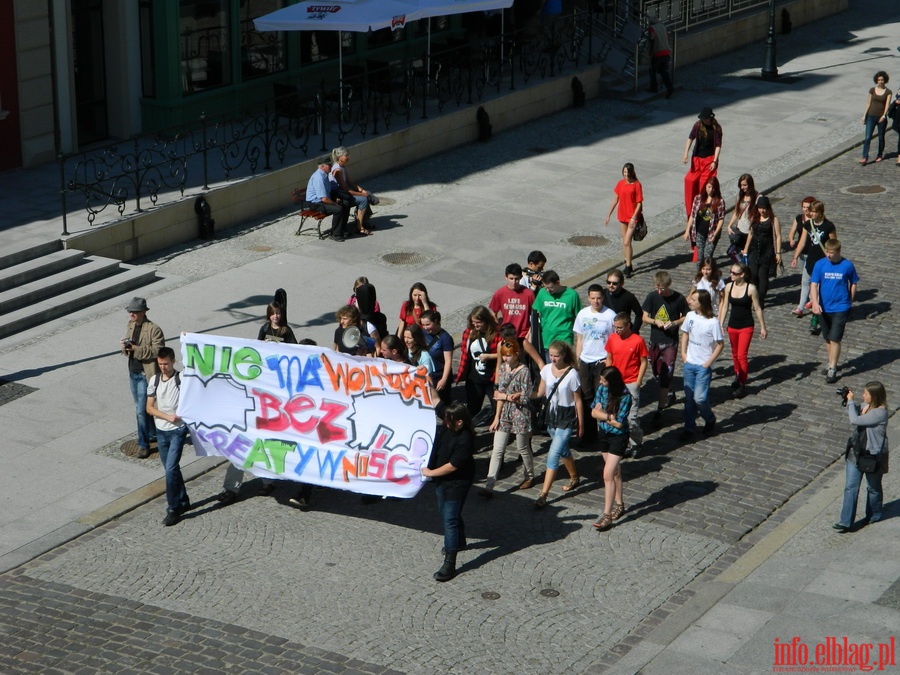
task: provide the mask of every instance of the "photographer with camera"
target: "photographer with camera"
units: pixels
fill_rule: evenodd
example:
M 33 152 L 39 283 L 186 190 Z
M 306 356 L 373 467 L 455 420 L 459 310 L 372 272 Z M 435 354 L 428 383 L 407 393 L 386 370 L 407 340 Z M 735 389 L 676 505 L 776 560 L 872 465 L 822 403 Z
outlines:
M 887 432 L 888 412 L 884 385 L 876 380 L 865 384 L 863 395 L 864 406 L 859 410 L 852 390 L 845 387 L 836 392 L 846 399 L 849 421 L 856 426 L 847 443 L 845 454 L 845 489 L 839 522 L 832 527 L 842 533 L 850 532 L 854 524 L 859 490 L 864 474 L 867 482 L 867 497 L 865 515 L 862 525 L 876 522 L 882 518 L 883 491 L 882 478 L 888 467 L 888 445 Z
M 146 411 L 148 381 L 159 373 L 157 358 L 160 348 L 164 346 L 165 341 L 162 329 L 147 318 L 148 305 L 145 298 L 135 296 L 126 308 L 129 318 L 126 328 L 125 337 L 121 339 L 121 353 L 127 357 L 130 387 L 135 406 L 138 436 L 137 441 L 138 448 L 133 457 L 144 459 L 151 455 L 150 445 L 156 443 L 156 428 L 152 418 Z

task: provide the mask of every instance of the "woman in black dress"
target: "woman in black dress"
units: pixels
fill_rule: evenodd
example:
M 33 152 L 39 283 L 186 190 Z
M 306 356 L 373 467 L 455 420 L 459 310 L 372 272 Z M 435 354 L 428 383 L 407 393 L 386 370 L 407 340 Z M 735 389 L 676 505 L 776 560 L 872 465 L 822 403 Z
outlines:
M 770 200 L 764 195 L 760 195 L 756 203 L 759 219 L 752 223 L 743 251 L 758 291 L 760 307 L 764 308 L 769 285 L 769 279 L 776 275 L 777 267 L 781 261 L 781 250 L 782 244 L 780 223 L 771 208 Z

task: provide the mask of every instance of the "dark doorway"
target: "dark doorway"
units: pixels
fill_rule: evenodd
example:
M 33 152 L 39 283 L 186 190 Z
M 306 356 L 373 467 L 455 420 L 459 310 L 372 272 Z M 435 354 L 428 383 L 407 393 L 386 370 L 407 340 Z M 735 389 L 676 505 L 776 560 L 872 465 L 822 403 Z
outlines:
M 108 119 L 102 0 L 72 0 L 72 19 L 74 64 L 75 96 L 78 145 L 82 146 L 108 137 Z

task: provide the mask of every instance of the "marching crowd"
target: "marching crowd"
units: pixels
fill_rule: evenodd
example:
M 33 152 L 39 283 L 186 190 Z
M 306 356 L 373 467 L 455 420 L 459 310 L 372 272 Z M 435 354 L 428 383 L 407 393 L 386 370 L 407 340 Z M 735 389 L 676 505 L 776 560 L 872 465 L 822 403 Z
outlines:
M 424 476 L 434 481 L 444 527 L 444 564 L 434 577 L 443 582 L 456 575 L 456 554 L 467 546 L 462 510 L 475 476 L 475 426 L 480 420 L 494 436 L 485 485 L 478 494 L 490 499 L 511 440 L 524 461 L 520 491 L 539 484 L 530 441 L 534 432 L 545 430 L 550 439 L 545 469 L 534 504 L 537 509 L 546 506 L 561 464 L 569 477 L 561 491 L 572 492 L 581 482 L 571 451 L 573 437 L 603 456 L 604 507 L 593 527 L 606 531 L 626 513 L 620 461 L 641 454 L 643 435 L 639 418 L 644 380 L 650 375 L 657 384 L 652 424 L 662 425 L 663 413 L 675 401 L 675 366 L 679 353 L 682 361 L 683 419 L 682 443 L 715 433 L 717 420 L 708 398 L 714 363 L 724 351 L 727 333 L 734 373 L 733 396 L 745 397 L 750 373 L 749 351 L 754 335 L 767 339 L 766 308 L 769 280 L 784 271 L 783 257 L 803 273 L 795 317 L 810 316 L 810 333 L 823 336 L 827 347 L 825 383 L 837 382 L 843 336 L 859 279 L 853 264 L 843 257 L 836 226 L 825 217 L 825 204 L 811 196 L 804 198 L 786 236 L 767 196 L 758 193 L 752 175 L 742 174 L 737 181 L 738 195 L 728 220 L 717 173 L 723 131 L 710 108 L 703 108 L 687 138 L 683 160 L 690 165 L 684 183 L 686 221 L 683 238 L 689 242 L 697 268 L 691 289 L 681 294 L 666 270 L 654 273 L 652 289 L 641 302 L 624 284 L 633 274 L 632 239 L 643 218 L 643 192 L 634 164 L 624 164 L 605 223 L 614 215 L 620 226 L 625 265 L 587 288 L 587 307 L 576 290 L 564 285 L 541 251 L 530 252 L 524 266 L 511 262 L 504 270 L 505 281 L 486 305 L 472 308 L 458 345 L 441 325 L 441 313 L 422 282 L 413 284 L 399 309 L 397 330 L 390 332 L 373 284 L 365 276 L 356 279 L 348 303 L 337 310 L 333 350 L 404 362 L 429 371 L 443 425 Z M 177 416 L 177 381 L 173 353 L 162 346 L 162 331 L 147 319 L 147 301 L 136 297 L 127 308 L 130 318 L 122 349 L 128 360 L 138 421 L 138 457 L 147 457 L 154 435 L 166 473 L 168 508 L 164 525 L 174 525 L 190 505 L 178 465 L 187 428 Z M 867 453 L 886 458 L 886 396 L 883 386 L 874 381 L 866 386 L 861 410 L 849 391 L 850 419 L 869 433 L 857 433 L 855 445 L 848 442 L 846 503 L 836 530 L 849 531 L 854 524 L 856 497 L 863 474 L 868 482 L 867 523 L 881 518 L 881 478 L 887 461 L 866 472 L 856 460 Z M 335 217 L 332 238 L 344 238 L 350 204 L 360 207 L 356 226 L 367 235 L 372 195 L 348 180 L 346 148 L 337 148 L 330 166 L 324 158 L 309 183 L 307 198 Z M 275 294 L 258 339 L 297 343 L 287 320 L 286 296 Z M 220 502 L 236 502 L 244 472 L 229 466 Z M 719 270 L 715 251 L 720 240 L 727 243 L 727 273 Z M 292 503 L 306 508 L 310 497 L 309 486 L 302 486 Z M 329 181 L 340 183 L 347 196 L 335 197 Z M 461 385 L 463 401 L 453 402 L 452 385 Z M 454 373 L 453 352 L 459 346 L 459 361 Z M 275 484 L 266 481 L 262 490 L 272 492 Z

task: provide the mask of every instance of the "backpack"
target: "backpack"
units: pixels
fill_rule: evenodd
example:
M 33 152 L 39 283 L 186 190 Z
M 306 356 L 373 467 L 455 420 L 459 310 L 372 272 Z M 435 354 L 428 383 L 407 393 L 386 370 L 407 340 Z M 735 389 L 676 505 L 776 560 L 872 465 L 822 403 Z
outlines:
M 153 380 L 154 392 L 158 389 L 159 384 L 161 380 L 161 373 L 156 373 Z M 176 387 L 180 389 L 180 373 L 176 369 L 175 374 Z

